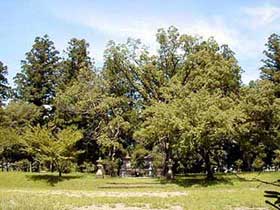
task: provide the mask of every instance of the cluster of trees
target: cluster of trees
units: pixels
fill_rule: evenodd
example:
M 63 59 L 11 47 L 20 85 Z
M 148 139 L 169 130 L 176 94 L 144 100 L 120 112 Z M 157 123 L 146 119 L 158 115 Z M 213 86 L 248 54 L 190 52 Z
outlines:
M 14 77 L 15 88 L 9 87 L 6 77 L 8 68 L 0 61 L 0 152 L 3 167 L 5 161 L 13 162 L 28 160 L 38 171 L 41 165 L 51 170 L 58 170 L 60 174 L 68 169 L 71 162 L 75 162 L 81 170 L 101 157 L 105 160 L 105 168 L 109 173 L 120 166 L 122 157 L 129 153 L 133 158 L 133 164 L 138 167 L 146 154 L 152 154 L 156 167 L 165 169 L 167 160 L 172 159 L 174 163 L 174 171 L 178 173 L 197 172 L 206 172 L 208 179 L 213 178 L 214 169 L 219 170 L 232 167 L 239 170 L 260 170 L 265 166 L 280 166 L 280 131 L 280 36 L 275 34 L 270 36 L 266 45 L 260 79 L 246 84 L 241 83 L 242 70 L 232 50 L 226 45 L 220 45 L 212 38 L 205 40 L 201 38 L 182 34 L 174 27 L 158 30 L 156 37 L 159 46 L 156 54 L 151 54 L 146 46 L 139 40 L 128 39 L 126 43 L 120 45 L 110 40 L 104 53 L 104 64 L 102 69 L 96 70 L 93 59 L 89 55 L 89 44 L 83 39 L 72 39 L 63 54 L 59 53 L 48 36 L 36 38 L 30 51 L 26 54 L 21 66 L 21 72 Z

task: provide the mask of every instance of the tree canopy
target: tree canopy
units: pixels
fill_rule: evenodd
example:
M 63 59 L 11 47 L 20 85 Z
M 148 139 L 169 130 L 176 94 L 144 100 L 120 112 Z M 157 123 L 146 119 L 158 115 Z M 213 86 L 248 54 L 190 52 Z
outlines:
M 166 172 L 169 159 L 174 163 L 173 170 L 178 173 L 197 172 L 206 172 L 207 178 L 212 179 L 215 171 L 236 170 L 261 170 L 265 167 L 279 167 L 280 125 L 280 42 L 279 35 L 273 34 L 269 37 L 264 54 L 263 64 L 260 68 L 260 79 L 242 85 L 241 76 L 243 71 L 234 53 L 228 45 L 221 45 L 212 37 L 205 39 L 201 37 L 181 34 L 177 28 L 172 26 L 167 29 L 158 29 L 156 36 L 158 50 L 153 52 L 139 40 L 130 38 L 124 43 L 109 42 L 104 53 L 104 64 L 102 68 L 96 68 L 89 51 L 89 43 L 83 39 L 74 38 L 70 40 L 64 53 L 59 53 L 54 44 L 48 36 L 36 37 L 31 49 L 22 62 L 21 71 L 14 79 L 15 84 L 14 95 L 9 94 L 10 90 L 7 80 L 7 67 L 0 61 L 0 143 L 2 160 L 14 162 L 24 158 L 32 163 L 33 170 L 38 170 L 39 166 L 46 167 L 50 170 L 58 170 L 60 174 L 74 161 L 82 171 L 85 165 L 95 164 L 99 157 L 103 158 L 108 174 L 115 174 L 114 169 L 120 170 L 123 157 L 132 155 L 134 167 L 145 167 L 143 160 L 148 154 L 152 154 L 156 167 Z

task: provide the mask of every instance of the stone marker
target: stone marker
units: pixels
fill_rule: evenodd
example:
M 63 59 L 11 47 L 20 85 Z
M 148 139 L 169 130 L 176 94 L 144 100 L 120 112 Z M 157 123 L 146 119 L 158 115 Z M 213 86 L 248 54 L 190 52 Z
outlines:
M 97 167 L 98 169 L 96 173 L 96 178 L 104 178 L 104 169 L 102 163 L 101 157 L 99 157 L 99 159 L 97 161 Z
M 130 158 L 129 154 L 127 154 L 126 157 L 123 158 L 123 163 L 121 167 L 120 174 L 121 177 L 131 176 L 131 156 Z
M 152 177 L 154 175 L 153 172 L 153 161 L 152 163 L 153 157 L 150 155 L 148 155 L 144 157 L 145 162 L 148 167 L 147 172 L 149 173 L 145 174 L 150 177 Z
M 171 159 L 168 160 L 167 168 L 168 166 L 167 177 L 166 175 L 167 179 L 173 179 L 174 178 L 172 169 L 173 163 Z

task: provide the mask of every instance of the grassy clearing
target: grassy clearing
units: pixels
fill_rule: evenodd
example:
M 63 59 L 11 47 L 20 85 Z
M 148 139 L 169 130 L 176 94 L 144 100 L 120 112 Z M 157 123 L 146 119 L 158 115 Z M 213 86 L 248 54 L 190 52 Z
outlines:
M 251 208 L 262 207 L 268 207 L 264 202 L 263 194 L 264 190 L 278 189 L 275 187 L 271 186 L 254 181 L 247 181 L 240 179 L 233 175 L 218 175 L 218 180 L 212 181 L 206 181 L 203 176 L 195 175 L 191 175 L 183 177 L 177 177 L 176 181 L 168 182 L 160 179 L 140 178 L 115 178 L 95 179 L 93 174 L 74 174 L 64 175 L 61 179 L 55 174 L 38 174 L 4 172 L 0 174 L 0 209 L 71 209 L 75 207 L 109 204 L 113 206 L 120 203 L 130 206 L 144 206 L 147 204 L 152 208 L 169 208 L 176 205 L 180 206 L 184 209 L 216 209 L 233 209 L 236 207 L 247 207 Z M 280 172 L 262 173 L 258 177 L 256 173 L 250 173 L 239 175 L 247 179 L 251 179 L 255 177 L 265 181 L 274 181 L 279 179 Z

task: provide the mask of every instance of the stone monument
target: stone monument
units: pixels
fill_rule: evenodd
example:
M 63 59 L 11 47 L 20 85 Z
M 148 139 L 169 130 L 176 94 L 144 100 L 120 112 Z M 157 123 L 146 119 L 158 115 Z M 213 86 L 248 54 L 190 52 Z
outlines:
M 145 159 L 144 157 L 146 164 L 147 167 L 148 165 L 147 173 L 146 175 L 150 177 L 152 177 L 154 175 L 153 170 L 154 170 L 153 167 L 153 161 L 152 163 L 153 157 L 151 155 L 147 155 L 146 157 L 145 155 Z
M 127 154 L 126 157 L 123 158 L 123 163 L 120 170 L 120 176 L 122 177 L 131 176 L 131 156 L 130 158 L 129 154 Z
M 166 178 L 167 176 L 167 179 L 173 179 L 174 178 L 172 169 L 173 163 L 171 159 L 169 159 L 167 165 L 168 169 L 167 174 Z
M 104 178 L 104 169 L 102 163 L 101 157 L 99 157 L 99 159 L 97 161 L 97 167 L 98 169 L 96 173 L 96 178 Z

